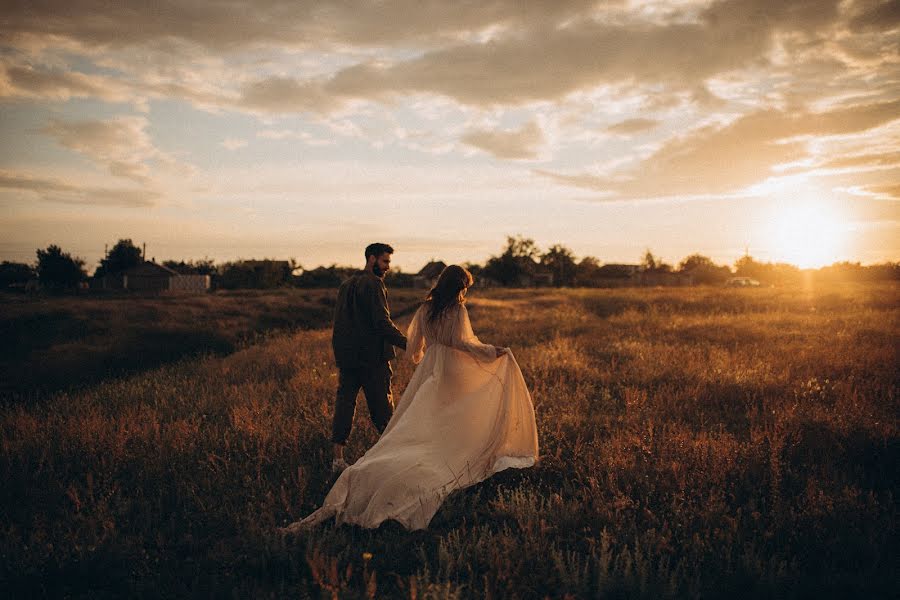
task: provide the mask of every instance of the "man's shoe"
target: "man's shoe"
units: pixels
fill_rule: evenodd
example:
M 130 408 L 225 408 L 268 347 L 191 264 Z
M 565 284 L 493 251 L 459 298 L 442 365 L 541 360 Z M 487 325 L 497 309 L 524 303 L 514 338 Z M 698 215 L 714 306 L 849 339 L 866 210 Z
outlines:
M 349 466 L 347 462 L 343 459 L 335 458 L 332 462 L 331 468 L 332 474 L 338 474 L 344 471 Z

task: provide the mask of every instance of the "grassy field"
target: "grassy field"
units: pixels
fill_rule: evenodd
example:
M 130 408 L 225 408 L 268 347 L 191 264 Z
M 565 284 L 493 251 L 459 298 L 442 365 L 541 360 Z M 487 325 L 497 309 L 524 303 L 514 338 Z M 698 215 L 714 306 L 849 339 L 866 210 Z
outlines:
M 0 392 L 32 397 L 37 393 L 72 389 L 205 353 L 228 354 L 273 332 L 326 327 L 331 322 L 335 294 L 333 290 L 303 290 L 284 289 L 268 291 L 224 291 L 200 295 L 149 295 L 119 294 L 33 298 L 19 294 L 0 294 Z M 420 295 L 410 289 L 392 293 L 395 312 L 407 310 Z
M 336 380 L 326 330 L 314 327 L 277 334 L 166 364 L 106 379 L 99 370 L 78 389 L 12 397 L 0 406 L 0 587 L 13 596 L 114 597 L 118 596 L 491 598 L 598 597 L 896 597 L 898 593 L 898 372 L 900 285 L 874 284 L 788 289 L 491 290 L 472 293 L 469 310 L 482 341 L 512 346 L 534 397 L 543 458 L 533 469 L 507 472 L 449 498 L 427 531 L 409 533 L 390 523 L 375 531 L 328 526 L 282 541 L 273 530 L 316 509 L 330 486 L 328 430 Z M 219 332 L 215 298 L 171 299 L 189 305 L 192 316 L 177 326 Z M 347 454 L 356 459 L 376 440 L 362 401 Z M 29 370 L 43 354 L 32 348 L 27 356 L 6 355 L 7 363 Z M 413 371 L 409 362 L 396 363 L 395 393 L 399 396 Z M 44 326 L 42 317 L 15 325 L 22 331 Z M 252 303 L 288 302 L 260 294 Z M 74 337 L 66 352 L 80 352 L 81 338 Z M 309 297 L 313 313 L 328 300 Z M 60 333 L 47 348 L 53 349 L 70 335 Z

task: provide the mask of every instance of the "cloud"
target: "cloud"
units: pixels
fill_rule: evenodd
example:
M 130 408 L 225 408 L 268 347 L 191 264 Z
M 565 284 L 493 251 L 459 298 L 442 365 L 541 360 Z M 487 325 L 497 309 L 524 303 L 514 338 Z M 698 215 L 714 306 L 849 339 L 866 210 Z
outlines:
M 651 82 L 694 93 L 699 101 L 715 101 L 702 84 L 706 79 L 723 73 L 764 64 L 776 32 L 814 32 L 833 24 L 838 16 L 836 0 L 808 0 L 786 3 L 774 0 L 727 0 L 714 3 L 692 21 L 596 20 L 586 10 L 563 26 L 535 20 L 525 27 L 481 41 L 468 41 L 434 49 L 408 60 L 362 62 L 335 72 L 332 76 L 313 79 L 273 78 L 260 80 L 246 89 L 241 104 L 250 108 L 283 112 L 332 110 L 349 99 L 385 100 L 397 95 L 416 93 L 438 94 L 472 106 L 518 105 L 541 100 L 558 100 L 571 93 L 605 84 L 627 82 Z
M 855 12 L 849 22 L 849 28 L 853 31 L 863 31 L 882 30 L 887 31 L 897 29 L 900 25 L 900 0 L 867 0 L 861 1 L 857 0 L 853 5 Z
M 702 14 L 703 21 L 713 27 L 722 27 L 737 36 L 745 35 L 741 32 L 779 31 L 812 33 L 829 27 L 838 21 L 840 0 L 794 0 L 787 2 L 780 0 L 725 0 L 711 3 Z
M 49 35 L 86 48 L 121 48 L 130 46 L 171 43 L 175 40 L 223 50 L 269 40 L 285 40 L 298 33 L 297 28 L 288 25 L 298 19 L 306 23 L 311 15 L 310 9 L 298 3 L 284 4 L 280 7 L 285 19 L 272 21 L 278 13 L 278 3 L 260 3 L 260 8 L 250 11 L 234 6 L 240 12 L 240 16 L 213 1 L 187 0 L 166 5 L 164 11 L 155 5 L 135 0 L 107 3 L 96 0 L 50 1 L 37 3 L 26 3 L 18 10 L 6 9 L 5 28 L 8 37 L 27 38 L 31 36 Z
M 161 195 L 151 190 L 81 186 L 52 178 L 39 177 L 8 171 L 0 171 L 0 189 L 13 190 L 29 193 L 39 200 L 67 204 L 99 206 L 114 206 L 132 208 L 152 207 Z
M 12 97 L 43 98 L 51 100 L 65 101 L 74 98 L 94 97 L 113 102 L 125 102 L 133 96 L 126 85 L 112 78 L 75 72 L 49 71 L 41 71 L 29 66 L 20 66 L 0 65 L 0 97 Z
M 598 193 L 592 199 L 601 199 L 606 198 L 613 199 L 614 193 L 610 188 L 610 178 L 587 173 L 571 174 L 564 174 L 542 169 L 532 169 L 533 173 L 561 184 L 568 186 L 589 190 Z
M 900 151 L 897 152 L 873 153 L 838 157 L 827 160 L 820 167 L 828 169 L 875 169 L 896 167 L 900 166 Z
M 567 28 L 526 32 L 521 35 L 487 42 L 457 45 L 428 52 L 417 58 L 393 63 L 361 63 L 341 70 L 329 77 L 312 80 L 301 80 L 280 77 L 263 79 L 245 87 L 239 105 L 247 108 L 274 112 L 331 111 L 351 99 L 388 100 L 398 95 L 422 93 L 446 96 L 466 105 L 479 106 L 518 105 L 541 100 L 558 100 L 571 93 L 604 84 L 632 80 L 664 82 L 671 86 L 696 88 L 706 77 L 746 65 L 762 54 L 768 45 L 767 38 L 750 37 L 735 43 L 722 34 L 695 24 L 660 26 L 622 27 L 589 22 Z
M 164 46 L 176 42 L 198 45 L 210 50 L 222 52 L 268 44 L 294 48 L 350 45 L 373 46 L 408 43 L 431 44 L 498 27 L 527 27 L 539 23 L 557 24 L 579 15 L 602 13 L 592 0 L 561 0 L 550 3 L 537 2 L 524 5 L 517 0 L 466 0 L 450 4 L 437 0 L 390 0 L 374 3 L 363 0 L 306 2 L 267 0 L 254 3 L 252 11 L 240 4 L 229 5 L 213 0 L 185 0 L 166 4 L 164 8 L 139 0 L 123 0 L 113 3 L 96 0 L 50 0 L 6 8 L 4 16 L 4 31 L 10 38 L 49 35 L 89 48 L 119 48 L 140 45 Z M 611 7 L 622 3 L 610 2 Z
M 334 98 L 325 93 L 320 84 L 316 82 L 302 82 L 286 77 L 273 76 L 257 81 L 245 84 L 240 91 L 240 97 L 234 104 L 239 107 L 260 112 L 283 113 L 302 112 L 307 111 L 321 113 L 327 112 L 339 107 L 344 102 L 339 98 Z
M 298 139 L 302 132 L 298 132 L 288 129 L 277 130 L 269 129 L 267 130 L 263 130 L 257 133 L 258 138 L 274 140 L 294 139 Z
M 657 120 L 641 118 L 632 118 L 620 122 L 608 127 L 606 131 L 613 134 L 626 135 L 626 136 L 651 130 L 655 128 L 660 123 Z
M 265 0 L 255 3 L 252 11 L 239 4 L 229 5 L 213 0 L 185 0 L 168 4 L 163 8 L 138 0 L 122 0 L 113 4 L 97 0 L 50 0 L 5 7 L 4 32 L 12 44 L 34 44 L 34 37 L 49 37 L 86 48 L 113 49 L 140 46 L 163 48 L 187 44 L 222 53 L 268 45 L 296 49 L 353 46 L 381 48 L 391 45 L 444 45 L 453 41 L 501 36 L 510 31 L 562 29 L 583 22 L 663 24 L 696 20 L 707 26 L 754 31 L 779 29 L 808 31 L 823 27 L 838 16 L 838 0 L 729 0 L 688 3 L 667 7 L 659 2 L 649 10 L 634 10 L 634 4 L 622 1 L 568 0 L 523 3 L 519 0 L 464 0 L 450 4 L 439 0 L 387 0 L 375 3 L 364 0 L 324 0 L 310 3 L 287 0 Z M 890 15 L 894 10 L 879 8 L 877 4 L 861 14 Z
M 22 88 L 61 94 L 121 97 L 131 92 L 153 97 L 180 97 L 202 106 L 234 108 L 258 113 L 328 113 L 345 107 L 350 100 L 390 101 L 411 94 L 440 94 L 465 105 L 487 107 L 521 105 L 536 101 L 554 101 L 605 84 L 657 83 L 674 91 L 688 91 L 697 102 L 719 102 L 704 85 L 707 79 L 742 69 L 766 66 L 776 40 L 784 44 L 784 35 L 801 35 L 808 52 L 827 47 L 824 34 L 853 16 L 875 12 L 880 17 L 894 4 L 854 3 L 857 12 L 842 14 L 838 0 L 720 0 L 715 2 L 661 3 L 636 8 L 631 3 L 572 0 L 522 4 L 518 0 L 455 3 L 388 0 L 374 4 L 365 1 L 326 1 L 313 3 L 266 0 L 239 14 L 211 0 L 189 0 L 168 5 L 164 11 L 134 0 L 108 5 L 97 0 L 58 0 L 8 10 L 4 25 L 9 45 L 23 45 L 20 39 L 44 38 L 47 44 L 67 44 L 94 57 L 112 49 L 156 57 L 151 62 L 159 64 L 164 54 L 175 64 L 189 65 L 199 51 L 225 60 L 246 48 L 260 53 L 276 65 L 285 56 L 270 53 L 314 51 L 332 57 L 332 68 L 314 68 L 308 76 L 291 59 L 267 74 L 249 76 L 246 63 L 226 68 L 221 81 L 237 81 L 234 89 L 212 89 L 199 81 L 140 75 L 147 61 L 118 61 L 117 68 L 136 76 L 114 90 L 114 79 L 74 73 L 66 81 L 34 82 Z M 55 73 L 52 80 L 65 80 L 67 74 Z M 356 63 L 339 68 L 350 56 Z M 32 71 L 32 80 L 48 76 Z
M 496 158 L 507 159 L 532 159 L 536 157 L 540 146 L 544 140 L 543 132 L 535 121 L 530 121 L 517 130 L 501 131 L 482 130 L 478 129 L 467 132 L 461 139 L 464 143 L 487 152 Z
M 889 197 L 893 200 L 900 200 L 900 184 L 886 184 L 888 185 L 873 186 L 866 188 L 866 190 L 879 196 L 885 196 Z
M 278 130 L 268 129 L 257 132 L 257 137 L 262 139 L 277 140 L 298 140 L 303 142 L 307 145 L 314 146 L 325 146 L 335 144 L 334 140 L 319 138 L 305 131 L 298 131 L 287 129 Z
M 248 144 L 247 140 L 232 138 L 227 138 L 221 142 L 221 146 L 228 150 L 233 151 L 247 146 Z
M 150 183 L 150 163 L 175 168 L 180 166 L 174 159 L 154 146 L 146 130 L 149 123 L 144 116 L 121 116 L 108 120 L 90 120 L 70 121 L 53 119 L 40 131 L 53 137 L 63 146 L 86 156 L 115 176 L 129 179 L 142 184 Z
M 762 110 L 741 117 L 725 125 L 709 125 L 668 141 L 658 150 L 633 168 L 606 176 L 558 173 L 540 170 L 535 173 L 568 185 L 603 192 L 618 199 L 734 193 L 766 179 L 777 165 L 808 157 L 807 140 L 814 137 L 854 134 L 866 131 L 900 118 L 900 100 L 840 107 L 821 113 L 780 110 Z

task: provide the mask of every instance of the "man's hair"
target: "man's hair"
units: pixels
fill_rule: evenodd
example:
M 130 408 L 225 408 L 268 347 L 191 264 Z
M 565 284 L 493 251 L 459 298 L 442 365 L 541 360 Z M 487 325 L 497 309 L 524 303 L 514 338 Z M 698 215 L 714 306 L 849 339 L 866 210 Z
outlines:
M 367 261 L 368 257 L 373 255 L 377 258 L 386 253 L 390 254 L 394 254 L 394 249 L 390 245 L 383 243 L 373 243 L 368 245 L 365 249 L 365 257 Z

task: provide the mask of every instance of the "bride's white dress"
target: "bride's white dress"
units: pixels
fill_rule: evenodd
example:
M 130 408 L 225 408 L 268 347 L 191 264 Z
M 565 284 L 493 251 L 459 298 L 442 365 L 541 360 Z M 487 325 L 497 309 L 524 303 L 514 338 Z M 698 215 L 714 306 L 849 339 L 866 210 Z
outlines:
M 532 401 L 519 368 L 511 352 L 497 359 L 494 346 L 482 344 L 474 334 L 465 305 L 452 308 L 434 324 L 427 319 L 427 306 L 420 307 L 409 326 L 407 354 L 418 365 L 382 437 L 356 463 L 344 470 L 326 497 L 322 507 L 295 525 L 307 527 L 334 517 L 337 523 L 350 523 L 373 529 L 390 518 L 410 529 L 425 529 L 443 501 L 452 491 L 472 485 L 508 467 L 523 468 L 533 465 L 538 456 L 538 442 Z

